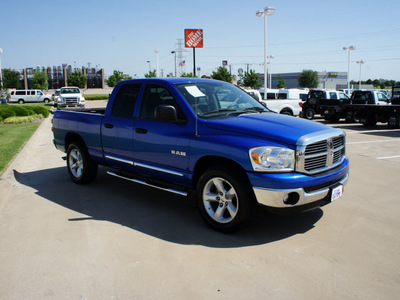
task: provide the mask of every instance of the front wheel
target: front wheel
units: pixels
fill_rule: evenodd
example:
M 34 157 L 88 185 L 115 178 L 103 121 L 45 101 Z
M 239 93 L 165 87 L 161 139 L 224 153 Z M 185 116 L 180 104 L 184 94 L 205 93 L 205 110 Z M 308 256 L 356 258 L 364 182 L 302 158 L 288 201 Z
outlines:
M 312 120 L 314 118 L 315 112 L 312 108 L 308 108 L 307 110 L 306 108 L 305 114 L 305 118 L 309 120 Z
M 74 142 L 69 145 L 67 152 L 67 166 L 68 172 L 71 178 L 75 183 L 79 184 L 83 184 L 88 183 L 94 180 L 97 174 L 98 168 L 98 164 L 91 160 L 85 146 L 78 142 Z
M 197 202 L 203 218 L 215 229 L 223 232 L 227 232 L 239 229 L 250 222 L 254 217 L 256 209 L 256 202 L 255 197 L 248 182 L 236 172 L 220 167 L 222 168 L 212 168 L 203 173 L 198 182 L 196 193 Z

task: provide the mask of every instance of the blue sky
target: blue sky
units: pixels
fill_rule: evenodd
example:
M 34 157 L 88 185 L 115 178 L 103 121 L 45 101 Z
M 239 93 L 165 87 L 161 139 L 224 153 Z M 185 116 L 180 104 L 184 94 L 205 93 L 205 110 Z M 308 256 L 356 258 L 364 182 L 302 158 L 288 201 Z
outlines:
M 354 45 L 357 50 L 351 51 L 350 78 L 357 81 L 359 77 L 359 66 L 355 61 L 364 60 L 361 71 L 361 80 L 382 78 L 400 81 L 400 24 L 398 20 L 400 1 L 347 0 L 324 1 L 318 0 L 305 1 L 285 0 L 264 1 L 254 0 L 241 1 L 233 0 L 163 1 L 87 0 L 53 1 L 1 0 L 0 46 L 4 51 L 1 55 L 2 68 L 18 69 L 40 65 L 51 66 L 66 63 L 79 66 L 101 66 L 109 76 L 115 70 L 120 70 L 127 74 L 142 77 L 149 69 L 149 60 L 153 70 L 156 66 L 156 49 L 160 49 L 159 68 L 164 70 L 164 74 L 174 72 L 174 55 L 169 52 L 175 50 L 178 38 L 183 38 L 185 28 L 199 28 L 204 30 L 204 48 L 196 48 L 196 66 L 201 68 L 201 75 L 211 73 L 226 59 L 232 66 L 232 72 L 236 75 L 239 68 L 245 69 L 247 64 L 258 72 L 263 73 L 264 30 L 263 19 L 256 16 L 256 11 L 268 6 L 276 6 L 276 13 L 268 18 L 268 54 L 273 56 L 272 73 L 299 72 L 305 69 L 333 72 L 347 72 L 347 52 L 341 48 Z M 192 49 L 185 53 L 186 72 L 193 72 Z

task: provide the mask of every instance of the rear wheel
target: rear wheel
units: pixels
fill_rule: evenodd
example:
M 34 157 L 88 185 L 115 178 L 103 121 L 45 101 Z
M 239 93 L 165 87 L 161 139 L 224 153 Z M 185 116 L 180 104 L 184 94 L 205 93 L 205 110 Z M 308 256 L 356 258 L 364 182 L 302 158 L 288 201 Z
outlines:
M 249 223 L 252 219 L 255 213 L 257 205 L 254 194 L 249 184 L 236 172 L 222 167 L 220 168 L 213 168 L 208 170 L 203 173 L 198 182 L 196 193 L 197 202 L 202 215 L 205 220 L 209 224 L 215 229 L 223 232 L 227 232 L 239 229 Z
M 310 108 L 308 108 L 307 110 L 306 108 L 305 114 L 305 118 L 310 120 L 314 118 L 315 113 L 314 109 Z
M 69 146 L 67 152 L 67 166 L 68 172 L 71 178 L 75 183 L 79 184 L 83 184 L 88 183 L 94 180 L 97 174 L 98 169 L 98 165 L 92 160 L 90 158 L 86 148 L 82 143 L 78 142 L 72 142 Z
M 24 100 L 23 99 L 19 99 L 18 102 L 20 104 L 24 104 Z
M 293 114 L 291 110 L 286 109 L 284 110 L 283 110 L 279 113 L 285 115 L 293 116 Z

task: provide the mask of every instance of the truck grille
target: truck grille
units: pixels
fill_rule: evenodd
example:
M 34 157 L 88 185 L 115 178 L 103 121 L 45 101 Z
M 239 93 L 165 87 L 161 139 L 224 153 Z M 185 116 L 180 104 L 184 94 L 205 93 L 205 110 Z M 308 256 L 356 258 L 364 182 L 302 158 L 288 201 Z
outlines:
M 67 105 L 74 105 L 78 104 L 79 100 L 79 98 L 77 97 L 67 97 L 65 98 L 64 98 L 66 106 Z
M 296 170 L 300 172 L 305 173 L 312 174 L 325 171 L 333 168 L 340 164 L 343 160 L 345 156 L 345 138 L 344 134 L 341 134 L 337 136 L 330 136 L 321 140 L 317 141 L 313 141 L 309 144 L 302 145 L 298 145 L 297 150 L 297 159 Z

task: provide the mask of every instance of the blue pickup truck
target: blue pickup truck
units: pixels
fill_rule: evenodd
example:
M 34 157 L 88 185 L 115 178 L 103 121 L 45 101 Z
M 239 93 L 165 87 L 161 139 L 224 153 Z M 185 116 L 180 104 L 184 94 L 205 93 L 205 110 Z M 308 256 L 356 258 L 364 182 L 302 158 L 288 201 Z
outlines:
M 341 197 L 349 175 L 349 162 L 345 154 L 345 134 L 342 130 L 333 128 L 311 121 L 273 113 L 245 92 L 231 84 L 214 80 L 177 78 L 173 79 L 142 79 L 122 81 L 115 86 L 105 109 L 56 110 L 53 120 L 54 143 L 57 149 L 67 153 L 66 161 L 69 175 L 74 182 L 80 184 L 88 183 L 95 179 L 99 164 L 109 167 L 108 175 L 113 176 L 185 196 L 194 195 L 202 215 L 209 225 L 220 231 L 231 231 L 242 227 L 254 218 L 259 206 L 263 205 L 276 212 L 297 212 L 309 210 L 325 205 Z

